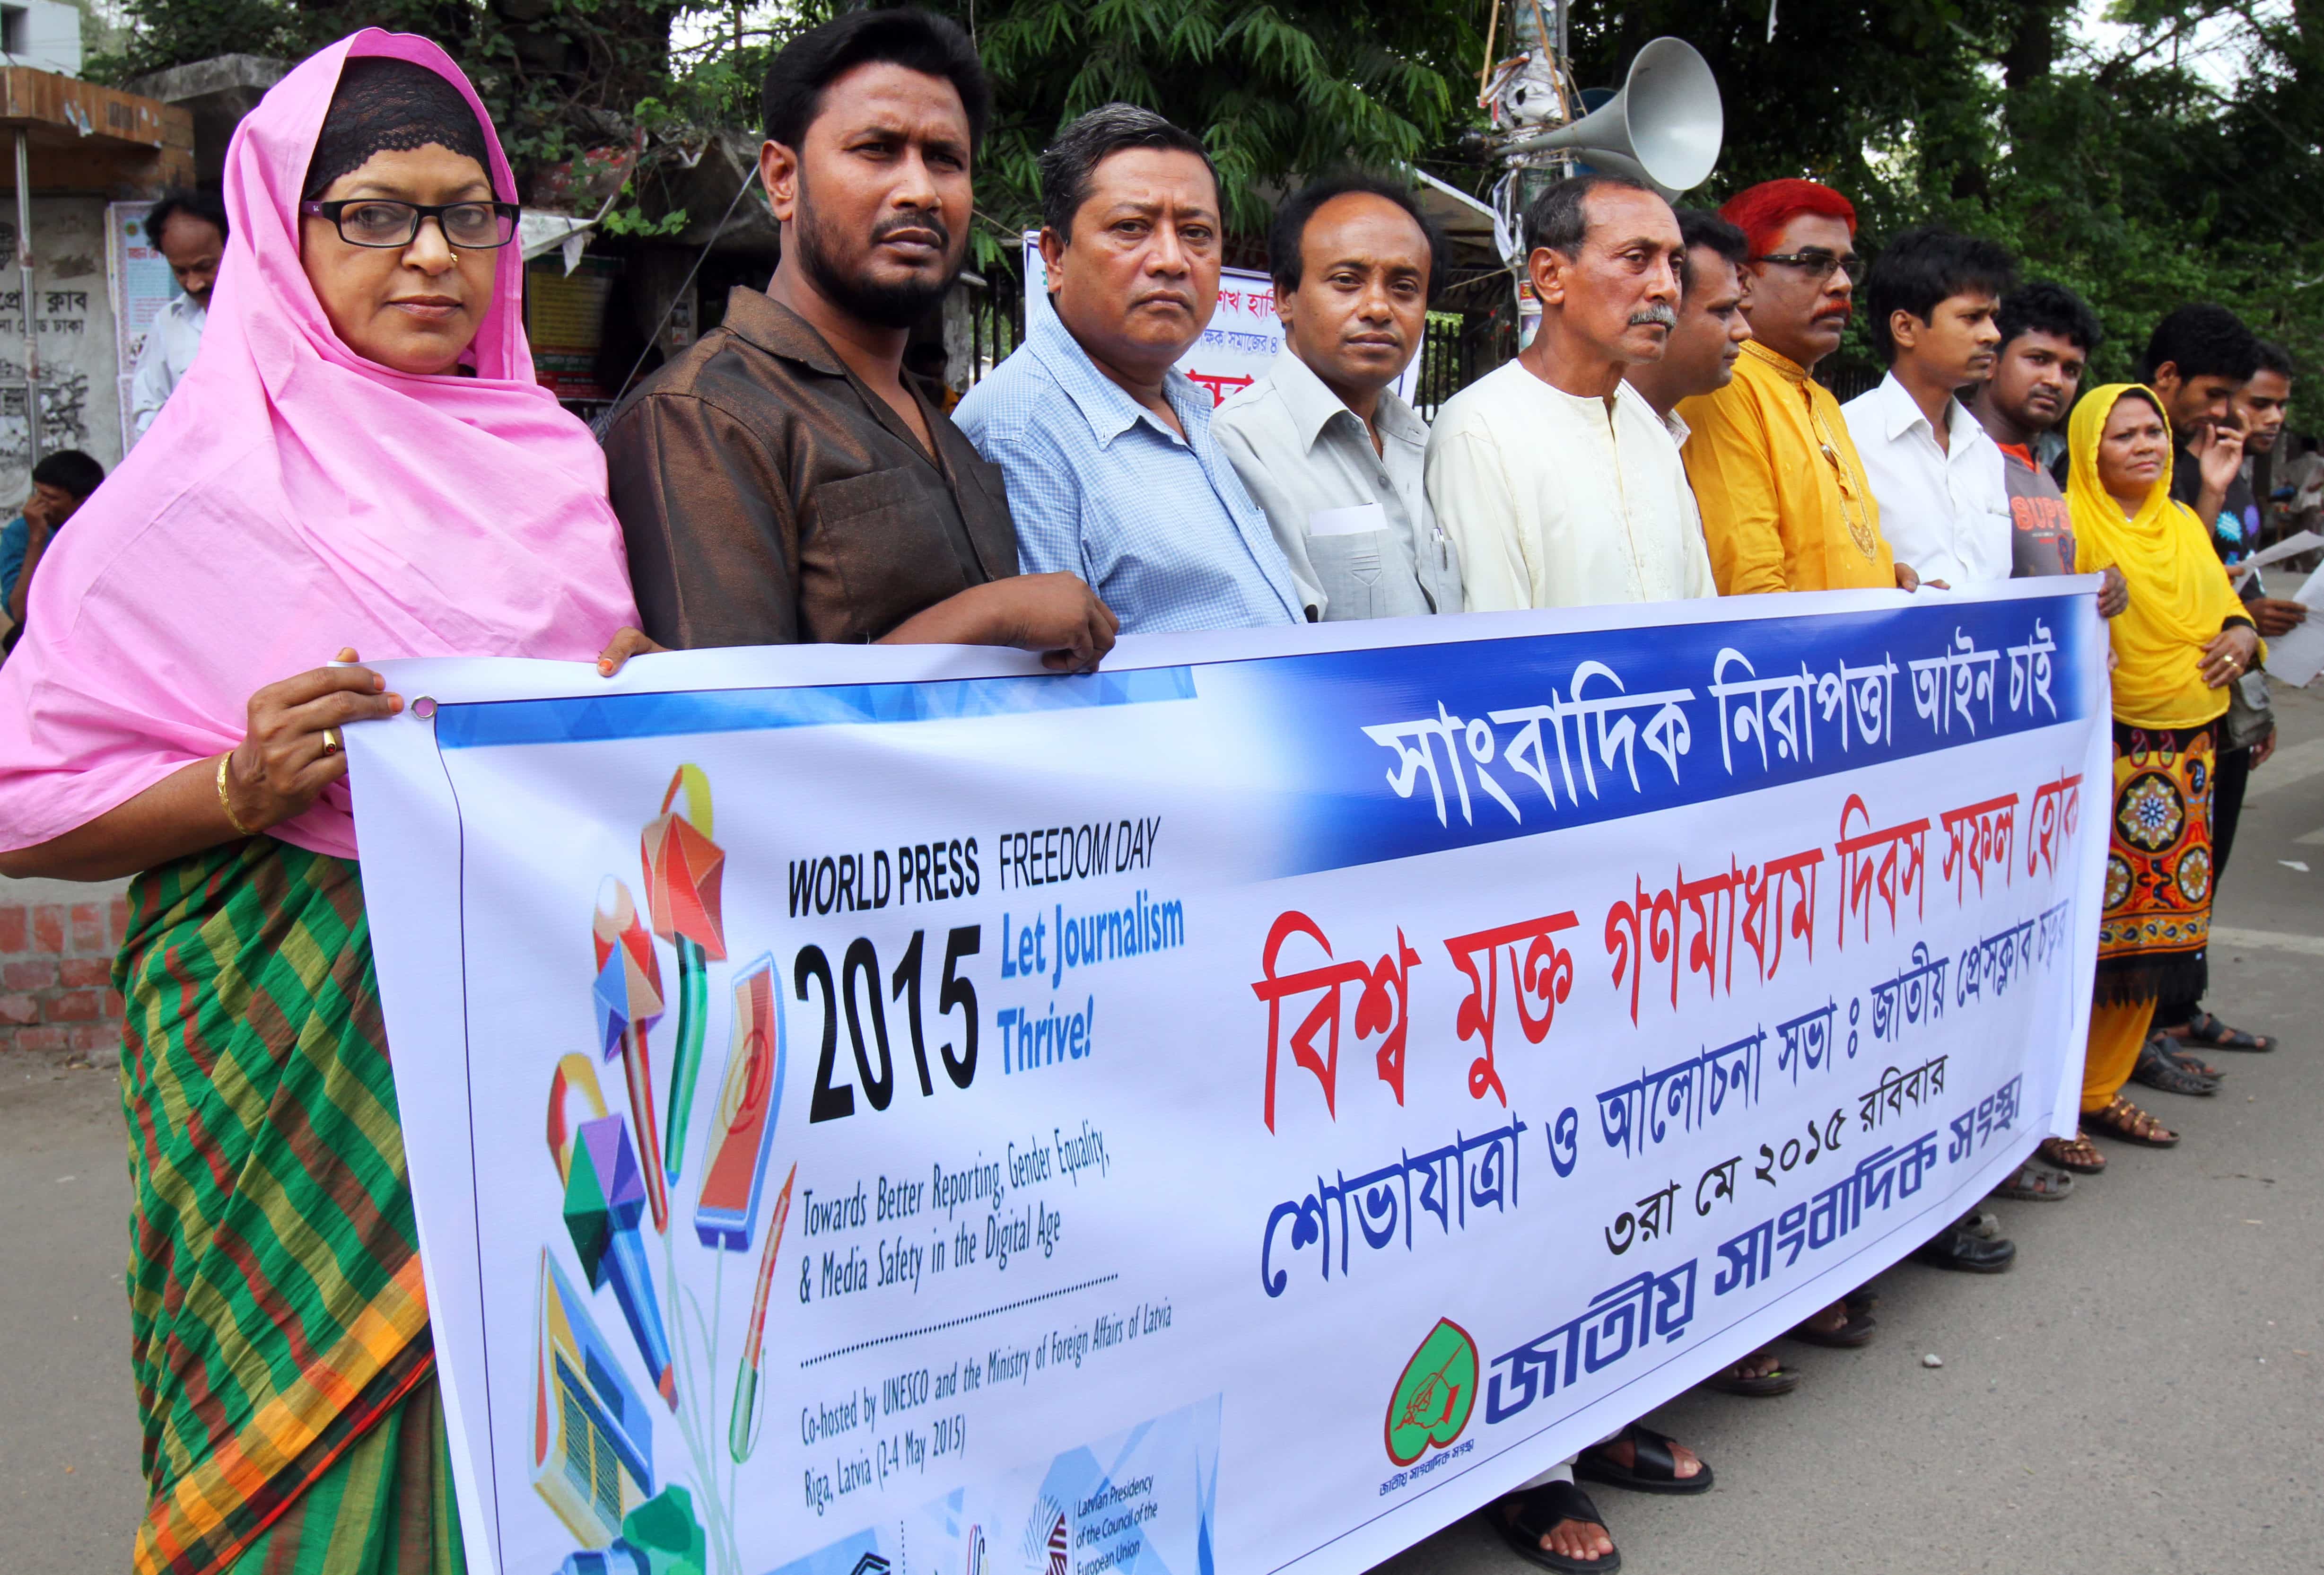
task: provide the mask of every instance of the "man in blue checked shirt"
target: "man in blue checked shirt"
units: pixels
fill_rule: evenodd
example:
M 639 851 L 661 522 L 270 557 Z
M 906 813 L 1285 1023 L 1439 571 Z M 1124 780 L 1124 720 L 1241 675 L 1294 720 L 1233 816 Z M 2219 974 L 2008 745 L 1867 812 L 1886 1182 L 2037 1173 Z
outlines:
M 968 394 L 954 418 L 983 457 L 1003 468 L 1023 572 L 1069 571 L 1082 576 L 1121 619 L 1121 632 L 1250 627 L 1305 622 L 1310 617 L 1280 547 L 1209 428 L 1213 401 L 1174 365 L 1199 338 L 1215 309 L 1221 260 L 1221 223 L 1216 173 L 1197 139 L 1156 115 L 1123 103 L 1095 108 L 1066 127 L 1040 160 L 1045 223 L 1040 240 L 1054 311 L 1030 310 L 1028 342 Z

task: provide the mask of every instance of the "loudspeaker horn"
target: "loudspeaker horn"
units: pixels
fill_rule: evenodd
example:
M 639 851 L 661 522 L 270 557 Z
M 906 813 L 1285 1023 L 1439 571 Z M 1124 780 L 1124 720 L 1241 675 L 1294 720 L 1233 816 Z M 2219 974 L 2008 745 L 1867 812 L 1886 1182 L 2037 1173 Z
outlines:
M 1663 36 L 1647 43 L 1634 60 L 1622 89 L 1612 100 L 1577 122 L 1510 143 L 1508 153 L 1525 153 L 1563 149 L 1572 151 L 1592 169 L 1641 180 L 1672 198 L 1706 180 L 1716 164 L 1723 139 L 1723 107 L 1715 77 L 1699 51 L 1682 39 Z

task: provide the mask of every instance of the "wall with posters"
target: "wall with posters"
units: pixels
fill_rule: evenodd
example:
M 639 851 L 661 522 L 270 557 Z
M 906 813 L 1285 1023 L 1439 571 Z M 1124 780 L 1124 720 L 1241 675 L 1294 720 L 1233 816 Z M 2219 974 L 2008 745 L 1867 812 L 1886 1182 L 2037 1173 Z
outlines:
M 146 219 L 155 204 L 147 200 L 109 203 L 106 212 L 107 270 L 115 336 L 115 401 L 117 417 L 125 442 L 130 432 L 130 382 L 143 350 L 146 335 L 161 310 L 180 291 L 166 259 L 146 233 Z
M 121 365 L 107 270 L 109 243 L 107 205 L 102 197 L 34 197 L 32 201 L 36 274 L 32 313 L 42 357 L 42 452 L 73 447 L 88 452 L 110 470 L 122 457 L 122 424 L 117 380 Z M 0 497 L 12 506 L 29 493 L 30 445 L 25 416 L 22 338 L 24 306 L 17 273 L 9 266 L 0 279 Z M 17 238 L 14 209 L 0 218 L 0 257 L 13 258 Z

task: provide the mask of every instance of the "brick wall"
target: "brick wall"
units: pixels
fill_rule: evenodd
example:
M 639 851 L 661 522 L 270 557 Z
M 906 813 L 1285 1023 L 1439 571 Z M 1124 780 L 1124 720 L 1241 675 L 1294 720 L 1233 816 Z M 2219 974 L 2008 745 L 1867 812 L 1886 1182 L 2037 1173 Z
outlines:
M 75 901 L 23 901 L 0 885 L 0 1052 L 61 1052 L 99 1057 L 118 1054 L 123 1002 L 111 985 L 112 961 L 127 925 L 125 898 L 103 888 L 85 889 Z

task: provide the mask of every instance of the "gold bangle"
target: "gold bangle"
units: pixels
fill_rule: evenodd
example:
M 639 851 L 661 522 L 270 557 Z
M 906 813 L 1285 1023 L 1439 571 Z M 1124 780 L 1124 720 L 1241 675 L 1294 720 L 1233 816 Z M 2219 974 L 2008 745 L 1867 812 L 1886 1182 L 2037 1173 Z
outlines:
M 232 751 L 219 756 L 216 778 L 217 793 L 222 809 L 234 830 L 240 835 L 246 838 L 261 834 L 258 831 L 244 824 L 236 814 L 229 799 L 227 788 L 227 778 Z

